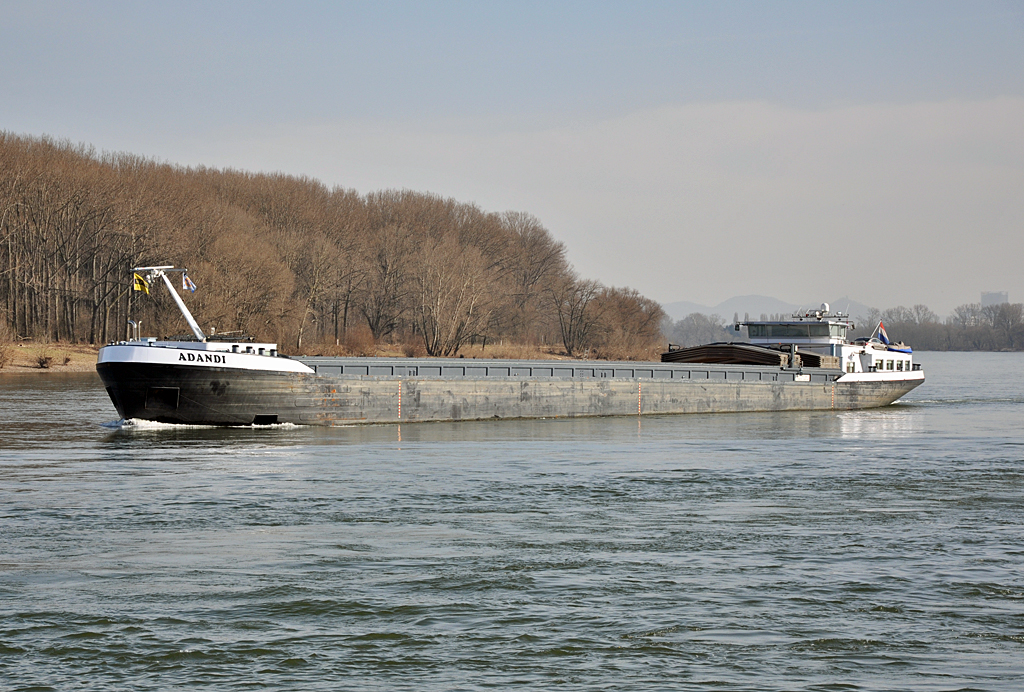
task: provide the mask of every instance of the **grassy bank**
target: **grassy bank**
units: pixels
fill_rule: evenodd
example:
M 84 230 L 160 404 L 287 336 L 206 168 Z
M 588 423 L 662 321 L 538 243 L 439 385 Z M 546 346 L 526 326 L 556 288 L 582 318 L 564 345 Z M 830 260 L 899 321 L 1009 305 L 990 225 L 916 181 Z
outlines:
M 402 343 L 375 343 L 371 342 L 351 342 L 338 345 L 330 344 L 311 345 L 303 347 L 301 355 L 313 356 L 392 357 L 408 357 L 423 358 L 428 357 L 421 343 L 408 344 Z M 500 343 L 466 345 L 460 349 L 458 357 L 469 358 L 548 360 L 565 359 L 564 349 L 546 346 Z
M 0 374 L 32 372 L 46 373 L 61 372 L 82 372 L 94 370 L 98 348 L 90 345 L 59 343 L 44 344 L 29 342 L 0 344 Z
M 16 343 L 0 344 L 0 374 L 33 372 L 39 373 L 83 372 L 95 370 L 98 347 L 80 344 L 20 342 Z M 565 354 L 552 347 L 500 343 L 464 347 L 459 353 L 466 358 L 525 359 L 537 360 L 566 359 Z M 354 348 L 342 346 L 313 346 L 303 349 L 303 355 L 365 356 L 390 357 L 425 357 L 422 349 L 399 344 L 376 344 Z

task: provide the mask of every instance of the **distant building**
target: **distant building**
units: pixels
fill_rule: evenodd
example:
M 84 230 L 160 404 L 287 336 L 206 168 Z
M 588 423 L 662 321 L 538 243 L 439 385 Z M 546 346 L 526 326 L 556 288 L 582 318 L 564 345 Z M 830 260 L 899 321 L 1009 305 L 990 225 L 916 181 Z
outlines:
M 983 307 L 1003 304 L 1009 302 L 1007 292 L 981 292 L 981 306 Z

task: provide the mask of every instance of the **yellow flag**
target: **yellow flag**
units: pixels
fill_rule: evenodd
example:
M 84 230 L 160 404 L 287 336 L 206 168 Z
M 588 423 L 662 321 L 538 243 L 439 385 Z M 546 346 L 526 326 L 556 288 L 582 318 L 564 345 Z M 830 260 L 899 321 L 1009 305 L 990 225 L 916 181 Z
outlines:
M 143 276 L 137 273 L 134 273 L 134 277 L 133 288 L 136 291 L 141 291 L 149 295 L 149 285 Z

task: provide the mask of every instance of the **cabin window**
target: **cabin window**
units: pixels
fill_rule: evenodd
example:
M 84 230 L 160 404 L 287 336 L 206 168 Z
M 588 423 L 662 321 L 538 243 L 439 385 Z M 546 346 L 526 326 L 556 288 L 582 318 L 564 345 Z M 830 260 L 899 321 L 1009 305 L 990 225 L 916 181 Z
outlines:
M 855 372 L 855 365 L 852 361 L 847 363 L 847 373 L 851 373 Z
M 748 333 L 748 338 L 764 338 L 767 336 L 767 332 L 766 325 L 747 325 Z
M 899 360 L 897 361 L 896 362 L 896 370 L 899 371 L 903 371 L 904 360 Z
M 894 361 L 892 360 L 888 360 L 886 369 L 890 371 L 894 370 Z
M 838 325 L 834 324 L 830 326 L 830 335 L 833 337 L 845 339 L 846 335 L 846 328 L 842 325 Z

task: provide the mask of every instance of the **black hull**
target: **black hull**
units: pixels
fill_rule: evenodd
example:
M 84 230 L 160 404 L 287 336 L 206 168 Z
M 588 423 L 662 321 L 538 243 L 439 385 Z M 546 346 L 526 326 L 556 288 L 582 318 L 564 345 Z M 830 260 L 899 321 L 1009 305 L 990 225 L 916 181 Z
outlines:
M 304 391 L 303 380 L 317 380 L 316 375 L 216 368 L 187 368 L 178 366 L 135 363 L 102 363 L 97 365 L 97 371 L 119 415 L 125 419 L 138 419 L 177 424 L 222 425 L 249 425 L 261 423 L 299 422 L 295 405 L 296 397 Z
M 535 377 L 477 378 L 341 376 L 210 367 L 197 367 L 129 362 L 98 363 L 97 369 L 120 416 L 175 424 L 236 425 L 286 423 L 318 425 L 511 418 L 605 416 L 760 411 L 860 409 L 888 405 L 921 383 L 924 379 L 842 382 L 840 371 L 818 370 L 806 382 L 776 368 L 753 366 L 692 366 L 714 371 L 692 371 L 685 380 L 632 377 L 569 379 Z

